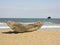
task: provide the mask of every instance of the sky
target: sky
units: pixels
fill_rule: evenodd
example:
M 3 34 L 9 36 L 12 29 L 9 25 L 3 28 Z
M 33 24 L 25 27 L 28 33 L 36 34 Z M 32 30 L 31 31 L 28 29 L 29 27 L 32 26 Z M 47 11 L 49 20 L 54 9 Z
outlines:
M 60 18 L 60 0 L 0 0 L 0 18 L 48 18 L 46 17 L 51 16 L 53 18 Z

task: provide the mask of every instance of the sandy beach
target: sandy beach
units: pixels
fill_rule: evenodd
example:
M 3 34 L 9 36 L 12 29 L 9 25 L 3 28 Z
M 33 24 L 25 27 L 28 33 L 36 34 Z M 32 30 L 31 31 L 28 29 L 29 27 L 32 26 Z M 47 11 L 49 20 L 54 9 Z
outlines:
M 16 34 L 12 33 L 9 33 L 10 30 L 0 30 L 0 45 L 60 45 L 60 30 L 41 30 L 30 32 L 20 33 Z

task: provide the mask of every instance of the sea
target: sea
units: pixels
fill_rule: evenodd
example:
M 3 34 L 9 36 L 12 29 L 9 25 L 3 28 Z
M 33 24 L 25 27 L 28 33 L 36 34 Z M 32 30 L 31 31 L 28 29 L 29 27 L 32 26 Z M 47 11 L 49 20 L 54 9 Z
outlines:
M 44 18 L 0 18 L 0 30 L 9 30 L 10 28 L 11 27 L 7 26 L 6 22 L 9 21 L 13 21 L 25 24 L 28 24 L 33 23 L 38 21 L 42 21 L 43 23 L 42 27 L 38 30 L 60 30 L 60 18 L 54 18 L 50 19 Z

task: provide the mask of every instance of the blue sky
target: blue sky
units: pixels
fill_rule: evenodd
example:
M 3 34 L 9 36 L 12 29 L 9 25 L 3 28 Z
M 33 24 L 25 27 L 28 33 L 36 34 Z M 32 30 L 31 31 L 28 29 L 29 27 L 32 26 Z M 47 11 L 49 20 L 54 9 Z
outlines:
M 47 18 L 45 17 L 51 16 L 53 18 L 60 18 L 60 0 L 0 0 L 0 18 Z

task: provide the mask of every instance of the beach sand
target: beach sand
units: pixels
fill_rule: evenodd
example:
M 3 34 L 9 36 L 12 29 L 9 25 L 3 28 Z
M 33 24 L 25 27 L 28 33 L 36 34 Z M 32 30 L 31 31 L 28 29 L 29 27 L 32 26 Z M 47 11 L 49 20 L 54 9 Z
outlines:
M 16 34 L 12 33 L 7 33 L 11 30 L 0 30 L 0 45 L 60 45 L 60 30 L 41 30 L 30 32 L 20 33 Z

